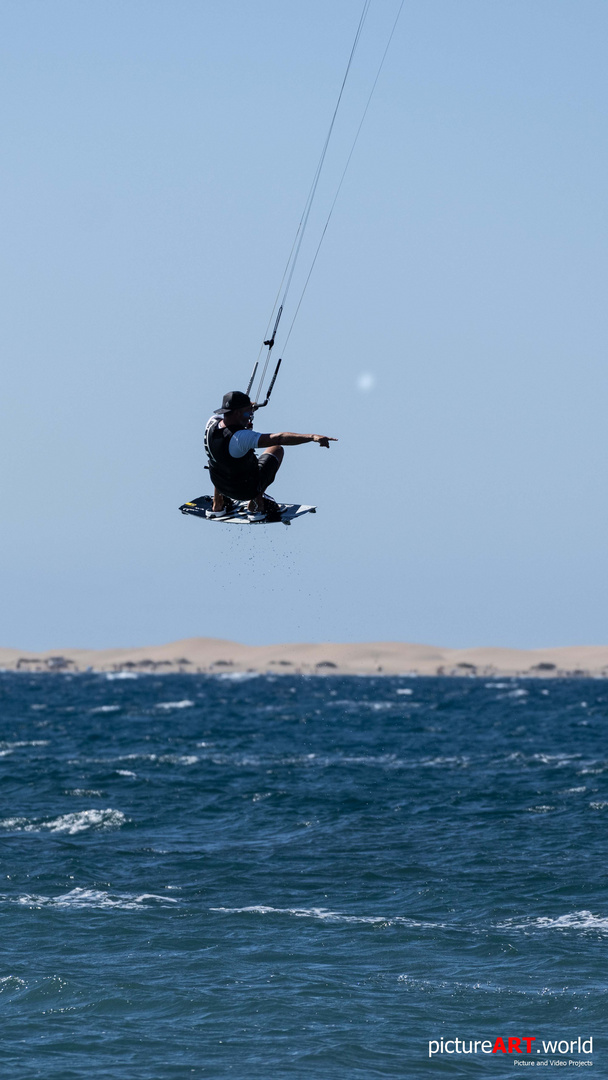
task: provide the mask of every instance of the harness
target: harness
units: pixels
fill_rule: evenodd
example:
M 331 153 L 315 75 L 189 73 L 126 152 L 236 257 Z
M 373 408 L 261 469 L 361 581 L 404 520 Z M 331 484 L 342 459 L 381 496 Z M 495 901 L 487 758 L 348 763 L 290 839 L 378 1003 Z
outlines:
M 225 438 L 230 439 L 232 435 L 230 429 L 225 426 L 221 429 L 219 420 L 216 416 L 212 416 L 206 426 L 204 437 L 204 447 L 211 464 L 219 464 L 216 457 L 213 453 L 211 446 L 212 436 L 219 434 Z
M 220 418 L 212 415 L 205 429 L 204 442 L 205 450 L 208 456 L 210 477 L 215 487 L 225 495 L 238 499 L 253 498 L 257 493 L 259 486 L 259 470 L 258 459 L 253 449 L 249 450 L 246 454 L 239 458 L 233 458 L 229 451 L 229 442 L 234 433 L 228 426 L 220 427 Z

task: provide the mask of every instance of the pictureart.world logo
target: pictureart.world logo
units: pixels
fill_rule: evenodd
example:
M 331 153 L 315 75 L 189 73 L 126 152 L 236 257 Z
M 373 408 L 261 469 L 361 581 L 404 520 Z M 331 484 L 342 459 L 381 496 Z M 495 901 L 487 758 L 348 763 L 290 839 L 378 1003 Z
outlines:
M 438 1055 L 504 1054 L 514 1056 L 513 1064 L 534 1066 L 557 1065 L 591 1066 L 590 1055 L 593 1055 L 593 1037 L 578 1036 L 572 1039 L 545 1040 L 535 1036 L 508 1036 L 504 1035 L 486 1039 L 443 1038 L 428 1041 L 428 1058 Z M 575 1054 L 586 1056 L 574 1058 Z

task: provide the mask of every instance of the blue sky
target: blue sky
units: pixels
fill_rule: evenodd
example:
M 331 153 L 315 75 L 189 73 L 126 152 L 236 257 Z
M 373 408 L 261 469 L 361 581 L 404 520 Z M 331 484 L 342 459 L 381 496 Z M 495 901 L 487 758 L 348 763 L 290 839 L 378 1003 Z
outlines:
M 2 644 L 28 648 L 149 644 L 198 634 L 258 643 L 286 640 L 410 640 L 451 646 L 592 644 L 608 642 L 606 570 L 606 171 L 606 4 L 592 0 L 470 0 L 406 3 L 287 351 L 271 405 L 259 418 L 263 430 L 319 431 L 340 438 L 330 453 L 312 445 L 289 450 L 273 493 L 286 501 L 316 502 L 319 512 L 290 528 L 232 528 L 190 520 L 177 513 L 179 504 L 208 490 L 201 439 L 206 419 L 226 390 L 247 385 L 331 115 L 360 11 L 358 2 L 123 0 L 21 0 L 0 10 L 0 93 L 4 139 L 2 255 L 4 386 L 0 417 L 3 460 Z M 300 260 L 303 273 L 322 226 L 397 10 L 399 0 L 373 0 Z

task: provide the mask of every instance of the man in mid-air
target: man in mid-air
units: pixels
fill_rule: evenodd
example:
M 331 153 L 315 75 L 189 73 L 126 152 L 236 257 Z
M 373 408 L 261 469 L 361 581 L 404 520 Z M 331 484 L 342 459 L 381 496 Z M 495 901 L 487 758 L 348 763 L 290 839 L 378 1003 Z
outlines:
M 250 521 L 263 521 L 267 516 L 277 512 L 277 503 L 265 494 L 267 487 L 273 482 L 284 455 L 283 447 L 315 442 L 326 448 L 334 438 L 315 434 L 300 434 L 289 432 L 263 434 L 253 430 L 254 405 L 247 394 L 232 390 L 224 395 L 222 405 L 209 420 L 205 433 L 205 448 L 208 456 L 210 476 L 214 486 L 213 509 L 207 512 L 207 517 L 216 518 L 227 516 L 232 512 L 234 501 L 248 501 L 248 516 Z M 265 449 L 258 459 L 255 448 Z

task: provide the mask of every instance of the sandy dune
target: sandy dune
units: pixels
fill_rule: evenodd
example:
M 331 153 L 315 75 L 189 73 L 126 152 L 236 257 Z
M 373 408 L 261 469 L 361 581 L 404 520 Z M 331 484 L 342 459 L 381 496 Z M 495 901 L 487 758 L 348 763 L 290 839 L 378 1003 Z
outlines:
M 5 670 L 38 671 L 104 671 L 263 672 L 315 674 L 391 674 L 508 676 L 515 675 L 550 677 L 571 675 L 608 676 L 608 646 L 579 646 L 524 650 L 485 647 L 455 650 L 426 645 L 389 642 L 342 644 L 291 644 L 249 646 L 214 638 L 190 638 L 165 645 L 97 650 L 67 648 L 34 653 L 11 648 L 0 649 L 0 668 Z

